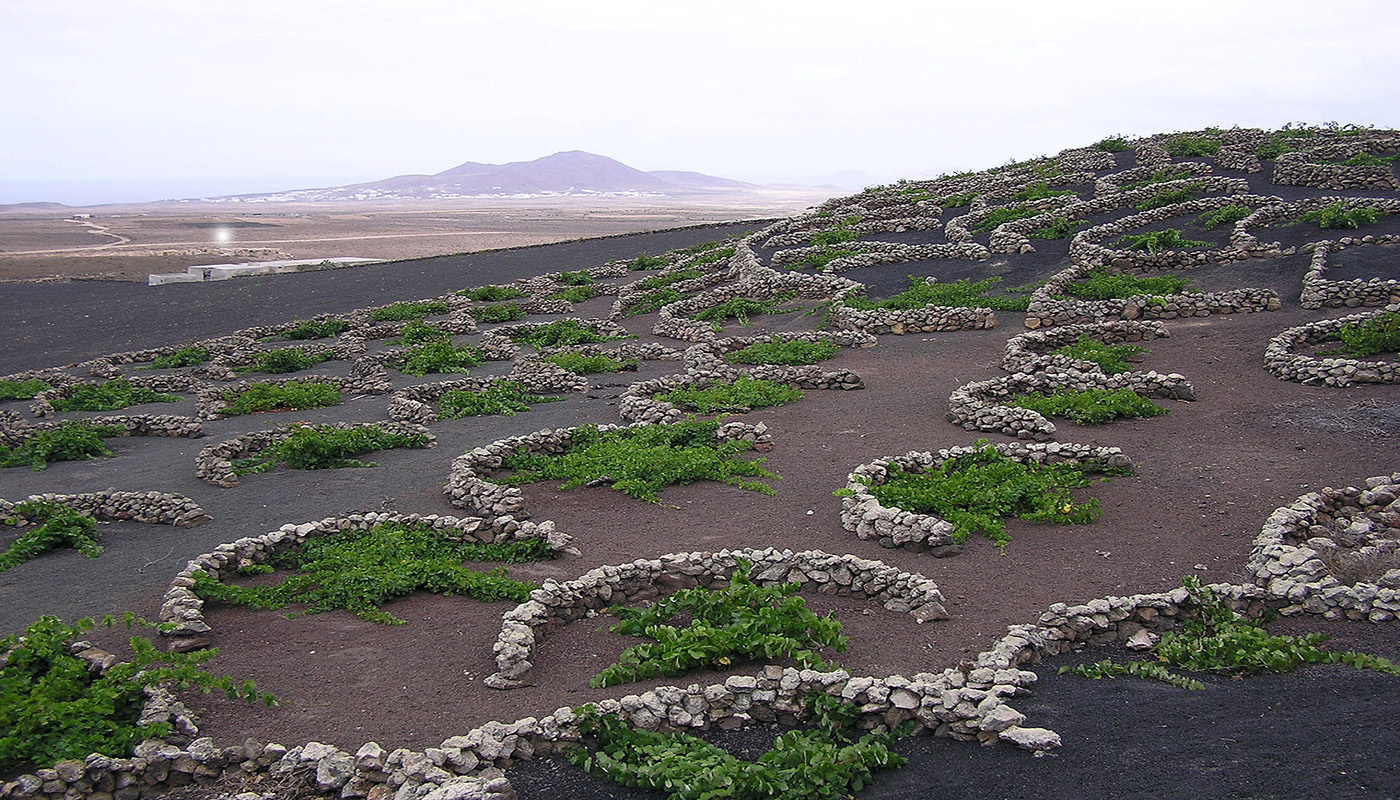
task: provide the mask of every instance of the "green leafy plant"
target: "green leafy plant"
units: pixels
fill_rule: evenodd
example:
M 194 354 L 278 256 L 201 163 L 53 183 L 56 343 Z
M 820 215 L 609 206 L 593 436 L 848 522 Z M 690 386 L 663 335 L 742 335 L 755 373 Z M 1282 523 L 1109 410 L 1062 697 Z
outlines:
M 465 373 L 471 368 L 479 366 L 484 362 L 484 354 L 475 347 L 454 345 L 449 341 L 431 341 L 407 349 L 393 358 L 391 364 L 402 373 L 419 377 L 429 374 Z
M 757 342 L 729 354 L 728 359 L 733 362 L 754 365 L 810 365 L 832 358 L 838 353 L 840 348 L 834 343 L 827 341 L 809 341 L 794 339 L 793 340 Z
M 704 273 L 701 269 L 694 267 L 689 267 L 666 274 L 653 276 L 642 280 L 637 284 L 639 288 L 647 290 L 660 289 L 681 282 L 701 277 Z
M 254 363 L 238 371 L 242 372 L 287 373 L 300 371 L 331 359 L 331 353 L 312 354 L 299 347 L 289 347 L 254 354 Z
M 669 800 L 699 800 L 703 798 L 744 798 L 748 800 L 836 800 L 853 796 L 871 783 L 873 770 L 902 767 L 908 761 L 893 751 L 894 740 L 909 733 L 908 725 L 891 731 L 882 727 L 862 735 L 851 721 L 859 717 L 859 708 L 825 695 L 810 695 L 807 704 L 816 723 L 812 730 L 792 730 L 776 738 L 772 747 L 755 762 L 744 761 L 703 740 L 684 733 L 656 732 L 632 728 L 616 714 L 601 714 L 591 705 L 579 709 L 580 730 L 587 746 L 569 751 L 569 759 L 577 766 L 627 787 L 663 791 Z
M 741 376 L 731 383 L 718 383 L 705 387 L 687 386 L 654 396 L 656 400 L 670 403 L 683 410 L 707 414 L 743 413 L 759 408 L 782 405 L 800 400 L 804 395 L 800 390 L 770 381 Z
M 1125 234 L 1118 239 L 1116 244 L 1124 249 L 1146 251 L 1150 253 L 1157 253 L 1168 250 L 1211 246 L 1210 242 L 1183 238 L 1180 230 L 1171 228 L 1158 231 L 1152 231 L 1141 234 Z
M 1243 618 L 1231 610 L 1196 576 L 1185 576 L 1182 582 L 1197 607 L 1183 621 L 1179 631 L 1166 631 L 1152 650 L 1158 661 L 1117 663 L 1110 660 L 1063 667 L 1058 672 L 1098 679 L 1130 675 L 1161 680 L 1183 688 L 1197 690 L 1206 688 L 1203 682 L 1172 672 L 1177 669 L 1193 672 L 1235 675 L 1289 672 L 1305 664 L 1338 664 L 1400 676 L 1400 665 L 1383 658 L 1364 653 L 1331 651 L 1320 647 L 1327 635 L 1318 633 L 1301 636 L 1281 636 L 1269 634 L 1261 624 Z
M 500 481 L 511 484 L 530 483 L 545 480 L 562 480 L 561 490 L 603 482 L 629 497 L 651 503 L 659 502 L 658 493 L 664 486 L 689 484 L 702 480 L 711 480 L 770 495 L 776 492 L 768 485 L 744 478 L 776 479 L 780 477 L 762 467 L 763 459 L 747 460 L 737 456 L 754 448 L 754 442 L 717 440 L 718 421 L 689 421 L 671 425 L 646 425 L 603 432 L 591 425 L 574 429 L 570 447 L 559 456 L 517 452 L 503 458 L 503 468 L 515 471 Z
M 111 456 L 112 452 L 104 445 L 102 439 L 123 435 L 126 431 L 119 425 L 97 425 L 81 420 L 66 421 L 57 428 L 41 430 L 13 445 L 0 444 L 0 468 L 8 467 L 27 466 L 34 470 L 43 470 L 50 462 L 85 460 L 90 458 Z
M 1068 490 L 1090 484 L 1086 473 L 1127 474 L 1121 470 L 1063 463 L 1051 464 L 1020 463 L 1001 453 L 984 440 L 979 440 L 973 453 L 948 460 L 924 472 L 906 472 L 892 463 L 885 483 L 870 486 L 870 491 L 882 504 L 921 514 L 933 514 L 946 520 L 953 525 L 952 539 L 963 543 L 975 533 L 985 535 L 1003 552 L 1011 540 L 1001 519 L 1007 517 L 1061 524 L 1088 524 L 1102 515 L 1095 498 L 1077 504 Z
M 1215 156 L 1222 145 L 1218 138 L 1210 136 L 1200 136 L 1189 134 L 1178 134 L 1168 138 L 1165 143 L 1165 147 L 1170 155 L 1175 158 L 1192 157 L 1208 157 Z
M 1100 425 L 1119 419 L 1150 417 L 1166 414 L 1169 410 L 1128 389 L 1111 390 L 1096 388 L 1077 390 L 1058 388 L 1050 395 L 1031 395 L 1014 398 L 1007 405 L 1033 410 L 1047 417 L 1066 418 L 1083 425 Z
M 224 691 L 231 699 L 258 700 L 274 705 L 273 696 L 259 693 L 252 682 L 235 683 L 231 678 L 214 676 L 200 667 L 217 653 L 214 649 L 182 653 L 162 652 L 143 636 L 130 638 L 131 658 L 99 672 L 71 652 L 71 645 L 96 624 L 87 617 L 70 626 L 54 616 L 43 616 L 20 635 L 0 638 L 0 707 L 0 774 L 14 774 L 21 770 L 43 768 L 67 759 L 84 759 L 93 752 L 116 758 L 127 756 L 141 740 L 170 734 L 169 723 L 140 723 L 146 688 L 164 684 L 175 690 Z M 122 618 L 128 626 L 139 623 L 130 613 Z
M 822 269 L 836 259 L 859 255 L 858 251 L 842 248 L 830 248 L 826 249 L 807 252 L 798 259 L 787 264 L 786 269 L 793 270 L 809 267 L 816 269 Z
M 564 300 L 571 303 L 578 303 L 585 302 L 599 295 L 595 286 L 591 285 L 578 285 L 569 287 L 553 294 L 549 295 L 549 299 L 555 299 Z
M 1232 225 L 1237 222 L 1244 219 L 1253 213 L 1253 209 L 1242 205 L 1231 204 L 1202 214 L 1196 221 L 1206 230 L 1212 230 L 1223 225 Z
M 10 379 L 0 380 L 0 402 L 30 399 L 39 393 L 51 388 L 46 382 L 38 379 L 29 379 L 22 381 Z
M 723 668 L 753 660 L 793 659 L 800 668 L 830 669 L 816 652 L 824 646 L 843 653 L 847 645 L 840 622 L 831 616 L 819 617 L 808 609 L 798 594 L 800 583 L 760 586 L 750 581 L 751 562 L 740 558 L 727 587 L 716 589 L 701 587 L 677 591 L 644 608 L 613 607 L 608 611 L 621 619 L 611 631 L 653 640 L 626 649 L 615 662 L 590 679 L 590 687 L 606 687 L 662 675 L 673 678 L 699 668 Z M 673 622 L 679 617 L 688 617 L 689 624 L 681 628 Z
M 599 343 L 616 340 L 622 337 L 604 335 L 573 320 L 560 320 L 546 324 L 522 327 L 509 333 L 513 341 L 539 349 Z
M 1055 216 L 1049 225 L 1034 230 L 1027 234 L 1029 238 L 1038 239 L 1066 239 L 1072 237 L 1078 228 L 1089 224 L 1087 220 L 1072 220 L 1065 217 Z
M 353 457 L 369 452 L 398 448 L 420 448 L 428 446 L 429 440 L 425 434 L 400 434 L 386 431 L 376 425 L 347 429 L 336 428 L 328 425 L 294 425 L 290 436 L 272 444 L 252 456 L 233 461 L 235 472 L 240 475 L 266 472 L 279 464 L 302 470 L 356 467 L 374 467 L 374 463 L 357 460 Z
M 343 531 L 330 536 L 307 539 L 299 545 L 275 554 L 269 561 L 271 567 L 292 572 L 280 584 L 248 587 L 226 584 L 206 572 L 196 572 L 194 590 L 202 599 L 265 609 L 278 609 L 294 603 L 304 605 L 306 614 L 344 608 L 364 620 L 396 626 L 405 622 L 381 609 L 390 600 L 419 591 L 448 596 L 463 596 L 489 603 L 501 600 L 525 601 L 536 586 L 510 579 L 502 566 L 483 572 L 464 568 L 463 562 L 523 563 L 553 557 L 553 553 L 542 539 L 493 544 L 451 542 L 429 527 L 384 523 L 369 529 Z
M 384 307 L 372 310 L 369 314 L 370 319 L 377 321 L 404 321 L 421 319 L 427 316 L 445 314 L 450 310 L 446 302 L 436 301 L 410 302 L 404 301 L 394 303 Z
M 969 206 L 978 193 L 974 190 L 960 193 L 947 195 L 939 198 L 935 201 L 936 205 L 945 209 Z
M 1088 272 L 1083 279 L 1067 286 L 1065 290 L 1068 296 L 1084 300 L 1126 299 L 1144 295 L 1172 295 L 1180 293 L 1190 282 L 1180 275 L 1166 274 L 1144 277 L 1112 272 L 1108 268 L 1100 267 Z
M 1077 194 L 1071 190 L 1053 190 L 1049 188 L 1048 181 L 1042 180 L 1027 185 L 1011 196 L 1012 200 L 1023 202 L 1035 201 L 1060 196 L 1067 196 Z
M 525 296 L 526 292 L 522 289 L 514 286 L 488 285 L 484 286 L 461 290 L 457 294 L 475 301 L 490 302 L 514 299 Z
M 636 370 L 640 363 L 639 359 L 617 359 L 604 355 L 587 355 L 576 352 L 565 352 L 548 356 L 544 360 L 572 373 L 582 375 Z
M 818 246 L 829 246 L 854 241 L 858 238 L 857 232 L 848 226 L 840 225 L 829 228 L 812 232 L 811 243 Z
M 974 233 L 986 233 L 1005 223 L 1035 216 L 1039 213 L 1023 205 L 1000 206 L 993 209 L 984 217 L 982 221 L 970 230 Z
M 1332 336 L 1341 342 L 1341 347 L 1333 350 L 1319 351 L 1317 355 L 1326 356 L 1342 355 L 1357 358 L 1363 358 L 1389 352 L 1400 352 L 1400 312 L 1384 312 L 1359 323 L 1347 324 L 1338 329 Z
M 484 323 L 498 323 L 512 321 L 524 318 L 527 314 L 517 303 L 509 302 L 473 307 L 469 313 L 478 321 Z
M 976 282 L 960 279 L 951 283 L 928 283 L 916 276 L 910 276 L 910 288 L 883 301 L 875 301 L 860 297 L 849 298 L 845 301 L 848 306 L 862 310 L 884 309 L 905 310 L 923 308 L 929 306 L 978 307 L 1000 310 L 1026 310 L 1030 298 L 989 295 L 990 290 L 1001 282 L 1000 276 L 993 276 Z
M 766 300 L 757 300 L 746 297 L 735 297 L 691 315 L 691 319 L 711 322 L 711 327 L 717 332 L 721 331 L 723 321 L 733 319 L 741 325 L 748 325 L 750 316 L 780 313 L 777 309 L 784 304 L 790 302 L 795 296 L 795 292 L 785 292 Z
M 663 268 L 670 263 L 668 259 L 661 256 L 640 255 L 627 263 L 628 269 L 632 271 L 641 271 L 659 269 Z
M 626 308 L 625 316 L 636 316 L 656 311 L 664 306 L 682 299 L 680 292 L 672 288 L 661 288 L 643 294 L 633 303 Z
M 581 286 L 592 285 L 594 281 L 593 277 L 586 271 L 564 271 L 559 273 L 557 280 L 560 284 L 568 286 Z
M 1336 202 L 1317 210 L 1300 214 L 1297 221 L 1315 224 L 1324 229 L 1355 229 L 1378 222 L 1383 214 L 1379 209 L 1361 206 L 1347 209 L 1341 202 Z
M 306 321 L 274 337 L 289 340 L 308 340 L 335 337 L 349 328 L 349 324 L 346 320 L 333 319 L 320 321 Z
M 1130 371 L 1129 358 L 1149 352 L 1147 348 L 1131 344 L 1111 345 L 1093 338 L 1087 334 L 1081 334 L 1075 342 L 1055 349 L 1054 354 L 1097 364 L 1105 374 L 1114 375 Z
M 1284 153 L 1292 151 L 1294 147 L 1287 141 L 1287 137 L 1275 135 L 1265 140 L 1256 148 L 1255 155 L 1262 160 L 1274 160 Z
M 1128 139 L 1124 136 L 1120 135 L 1106 137 L 1093 145 L 1099 150 L 1110 153 L 1119 153 L 1128 150 L 1131 146 Z
M 697 251 L 693 248 L 686 252 L 697 252 L 701 254 L 694 258 L 689 262 L 694 266 L 700 266 L 719 263 L 732 257 L 737 250 L 733 247 L 718 247 L 716 246 Z M 711 243 L 715 246 L 719 243 Z
M 1340 162 L 1341 166 L 1358 167 L 1390 167 L 1400 158 L 1400 154 L 1388 156 L 1378 156 L 1367 153 L 1358 153 Z
M 444 330 L 427 324 L 417 320 L 412 320 L 406 324 L 398 341 L 399 345 L 408 346 L 439 341 L 446 341 L 451 338 L 451 334 Z
M 206 348 L 192 345 L 179 348 L 170 355 L 155 357 L 147 369 L 164 369 L 194 366 L 210 361 L 211 355 Z
M 68 396 L 54 399 L 51 404 L 56 411 L 104 411 L 120 409 L 135 405 L 150 403 L 167 403 L 178 402 L 184 399 L 177 395 L 166 394 L 133 385 L 125 378 L 118 378 L 98 384 L 81 384 L 75 387 Z
M 1170 170 L 1166 169 L 1160 169 L 1154 171 L 1150 177 L 1136 182 L 1127 183 L 1119 187 L 1121 191 L 1128 191 L 1154 184 L 1184 179 L 1190 177 L 1192 173 L 1189 169 Z
M 221 397 L 227 404 L 219 413 L 224 416 L 232 416 L 275 411 L 302 410 L 336 405 L 341 402 L 340 392 L 334 385 L 320 383 L 292 381 L 283 384 L 255 383 L 241 390 L 229 389 Z
M 563 398 L 538 395 L 528 391 L 523 384 L 513 381 L 499 381 L 480 391 L 455 390 L 445 393 L 439 400 L 440 416 L 446 419 L 457 419 L 472 416 L 486 416 L 490 415 L 511 416 L 518 412 L 528 412 L 532 403 L 560 402 Z
M 1193 200 L 1201 189 L 1201 183 L 1192 183 L 1177 189 L 1161 189 L 1151 197 L 1136 204 L 1135 209 L 1140 212 L 1147 211 Z
M 65 505 L 47 501 L 32 500 L 16 504 L 3 522 L 12 525 L 35 525 L 11 544 L 0 556 L 0 571 L 19 565 L 46 551 L 69 546 L 86 557 L 96 558 L 103 550 L 99 544 L 96 520 Z

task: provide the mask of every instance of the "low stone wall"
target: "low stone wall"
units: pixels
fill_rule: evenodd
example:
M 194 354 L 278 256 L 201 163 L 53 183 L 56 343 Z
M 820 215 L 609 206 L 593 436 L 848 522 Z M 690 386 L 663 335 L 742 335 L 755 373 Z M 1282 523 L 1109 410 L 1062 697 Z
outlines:
M 431 406 L 447 393 L 456 391 L 481 392 L 497 384 L 508 381 L 521 383 L 529 391 L 537 393 L 550 393 L 587 392 L 591 385 L 587 379 L 546 362 L 529 361 L 520 363 L 508 376 L 490 377 L 470 377 L 411 386 L 397 391 L 390 397 L 387 412 L 390 419 L 426 425 L 439 420 L 441 415 Z
M 994 310 L 988 308 L 973 308 L 929 305 L 919 309 L 900 310 L 896 309 L 856 309 L 838 301 L 832 306 L 828 320 L 830 325 L 839 329 L 863 332 L 877 335 L 890 334 L 897 335 L 960 330 L 992 330 L 998 325 Z
M 667 554 L 656 559 L 641 559 L 627 564 L 595 568 L 574 580 L 561 583 L 550 580 L 532 593 L 530 600 L 505 613 L 495 649 L 498 671 L 483 681 L 489 688 L 508 689 L 526 685 L 537 641 L 546 631 L 617 605 L 628 605 L 655 599 L 665 593 L 693 587 L 722 588 L 742 558 L 752 564 L 751 577 L 755 585 L 768 586 L 792 583 L 832 586 L 837 594 L 862 595 L 892 610 L 909 613 L 920 623 L 948 618 L 942 594 L 934 582 L 916 574 L 902 572 L 881 562 L 814 550 L 798 552 L 769 548 Z
M 840 516 L 842 526 L 864 540 L 876 540 L 883 548 L 911 547 L 939 557 L 955 555 L 961 552 L 961 543 L 954 539 L 952 523 L 934 515 L 921 514 L 882 505 L 870 488 L 887 482 L 892 467 L 903 473 L 922 473 L 945 462 L 975 453 L 978 447 L 971 446 L 942 449 L 935 453 L 912 451 L 904 455 L 882 458 L 855 468 L 848 476 Z M 1000 443 L 992 445 L 997 451 L 1018 462 L 1051 464 L 1060 463 L 1080 464 L 1100 468 L 1133 468 L 1133 463 L 1116 447 L 1098 447 L 1080 444 L 1052 443 Z
M 1216 314 L 1249 313 L 1279 310 L 1281 301 L 1274 289 L 1251 288 L 1202 293 L 1189 292 L 1175 295 L 1137 295 L 1126 299 L 1082 300 L 1067 295 L 1067 287 L 1100 267 L 1096 265 L 1074 265 L 1053 276 L 1031 294 L 1024 325 L 1029 329 L 1117 320 L 1158 319 L 1172 319 L 1180 317 L 1204 317 Z
M 1363 487 L 1328 488 L 1303 495 L 1294 502 L 1275 511 L 1265 523 L 1250 552 L 1247 568 L 1272 596 L 1288 602 L 1281 614 L 1312 613 L 1326 618 L 1388 622 L 1400 615 L 1400 499 L 1400 472 L 1368 478 Z
M 1117 172 L 1098 177 L 1094 181 L 1094 197 L 1104 197 L 1124 192 L 1123 186 L 1152 179 L 1157 172 L 1186 173 L 1184 179 L 1176 179 L 1148 185 L 1151 189 L 1166 188 L 1181 188 L 1193 179 L 1213 177 L 1213 169 L 1207 164 L 1188 162 L 1170 163 L 1170 170 L 1163 170 L 1161 164 L 1141 165 Z
M 1333 338 L 1338 329 L 1387 313 L 1400 313 L 1400 304 L 1393 304 L 1376 311 L 1315 322 L 1289 329 L 1269 340 L 1264 352 L 1264 366 L 1269 372 L 1282 379 L 1310 385 L 1321 385 L 1344 387 L 1360 383 L 1395 383 L 1400 381 L 1400 363 L 1380 360 L 1371 361 L 1340 357 L 1317 357 L 1294 352 L 1298 348 L 1315 345 Z
M 203 436 L 202 426 L 199 420 L 184 416 L 170 415 L 142 414 L 138 415 L 109 415 L 86 417 L 76 420 L 29 423 L 16 415 L 0 415 L 0 444 L 14 446 L 30 438 L 37 433 L 60 428 L 71 421 L 82 421 L 96 425 L 121 427 L 122 431 L 118 436 L 156 436 L 198 438 Z
M 1275 201 L 1258 208 L 1250 215 L 1235 223 L 1231 238 L 1232 244 L 1251 254 L 1265 253 L 1276 254 L 1289 254 L 1292 250 L 1282 250 L 1277 242 L 1262 244 L 1258 238 L 1258 231 L 1274 223 L 1288 223 L 1304 214 L 1336 204 L 1348 209 L 1367 207 L 1376 209 L 1384 215 L 1400 214 L 1400 200 L 1391 198 L 1327 196 L 1290 202 Z M 1397 241 L 1394 236 L 1387 241 Z
M 1330 254 L 1353 246 L 1372 245 L 1392 245 L 1400 242 L 1400 235 L 1368 236 L 1358 238 L 1344 237 L 1336 241 L 1324 240 L 1314 244 L 1309 269 L 1304 276 L 1300 304 L 1303 309 L 1318 309 L 1324 307 L 1370 307 L 1400 304 L 1400 279 L 1378 277 L 1364 280 L 1329 281 L 1325 276 Z
M 203 572 L 221 580 L 233 577 L 240 568 L 264 563 L 275 554 L 309 539 L 331 536 L 344 531 L 362 531 L 384 524 L 416 525 L 431 528 L 448 541 L 493 543 L 542 539 L 557 553 L 569 552 L 571 538 L 555 531 L 551 523 L 527 523 L 507 532 L 496 529 L 482 518 L 376 512 L 363 512 L 299 524 L 287 524 L 274 531 L 220 545 L 210 552 L 193 558 L 172 580 L 163 598 L 160 612 L 161 632 L 172 650 L 186 651 L 207 645 L 202 636 L 211 630 L 204 618 L 204 602 L 193 590 L 195 572 Z
M 108 489 L 103 491 L 72 494 L 45 493 L 31 495 L 23 500 L 13 502 L 0 499 L 0 519 L 10 515 L 17 504 L 25 502 L 49 502 L 69 507 L 81 514 L 102 521 L 131 521 L 155 524 L 165 524 L 181 527 L 195 527 L 212 519 L 194 500 L 179 494 L 160 492 L 133 492 Z
M 204 448 L 196 458 L 196 477 L 212 485 L 227 488 L 238 486 L 241 478 L 236 474 L 232 461 L 252 455 L 288 438 L 296 431 L 310 426 L 298 423 L 272 429 L 243 434 Z M 327 427 L 339 430 L 357 430 L 369 428 L 377 428 L 391 434 L 410 435 L 422 435 L 428 438 L 427 448 L 435 446 L 435 438 L 424 426 L 412 423 L 392 421 L 371 423 L 329 423 L 314 427 Z
M 164 393 L 187 392 L 194 391 L 203 386 L 204 382 L 190 374 L 171 374 L 154 376 L 138 376 L 127 378 L 128 382 L 136 387 Z M 71 397 L 81 386 L 94 384 L 76 380 L 69 380 L 36 394 L 29 407 L 30 413 L 37 417 L 53 418 L 57 412 L 52 403 Z
M 1333 190 L 1400 190 L 1393 168 L 1389 166 L 1347 166 L 1339 164 L 1320 164 L 1310 160 L 1318 157 L 1314 152 L 1288 152 L 1280 154 L 1275 162 L 1273 180 L 1274 184 L 1301 186 Z
M 531 329 L 542 328 L 554 322 L 573 322 L 597 335 L 611 337 L 626 337 L 631 335 L 624 327 L 613 321 L 593 318 L 566 317 L 549 323 L 519 323 L 499 326 L 486 331 L 481 336 L 479 347 L 492 360 L 510 360 L 519 355 L 521 348 L 515 342 L 513 337 Z
M 225 394 L 236 394 L 253 385 L 284 385 L 292 383 L 330 385 L 344 395 L 377 395 L 389 393 L 393 389 L 387 373 L 379 364 L 367 359 L 356 362 L 354 374 L 348 378 L 317 376 L 293 377 L 239 382 L 226 386 L 207 386 L 196 391 L 196 412 L 199 418 L 209 420 L 218 419 L 229 404 Z
M 531 514 L 525 509 L 521 491 L 518 487 L 495 483 L 484 476 L 502 468 L 504 457 L 519 451 L 548 455 L 559 455 L 571 448 L 573 432 L 578 428 L 562 428 L 553 430 L 546 429 L 530 434 L 503 439 L 475 449 L 453 460 L 445 490 L 449 501 L 454 507 L 466 509 L 508 532 Z M 772 439 L 765 424 L 749 425 L 737 421 L 721 425 L 716 431 L 716 438 L 721 441 L 747 440 L 760 445 L 771 445 Z M 634 426 L 597 425 L 598 431 L 612 431 Z
M 1177 216 L 1194 216 L 1232 204 L 1267 205 L 1277 203 L 1277 198 L 1245 194 L 1238 191 L 1225 196 L 1202 198 L 1137 213 L 1080 231 L 1070 242 L 1070 257 L 1074 264 L 1085 266 L 1110 266 L 1125 270 L 1145 272 L 1185 269 L 1210 264 L 1224 264 L 1244 260 L 1251 251 L 1232 236 L 1230 246 L 1205 250 L 1163 250 L 1156 253 L 1113 248 L 1100 243 L 1105 241 Z
M 1058 389 L 1081 391 L 1088 389 L 1120 390 L 1126 389 L 1145 397 L 1181 400 L 1195 400 L 1194 389 L 1184 376 L 1174 373 L 1164 375 L 1153 371 L 1107 375 L 1097 368 L 1085 371 L 1074 368 L 1059 368 L 1047 365 L 1044 369 L 964 384 L 950 394 L 947 420 L 968 430 L 998 433 L 1024 439 L 1047 440 L 1053 438 L 1057 427 L 1038 412 L 1005 404 L 1012 397 L 1034 394 L 1049 394 Z
M 823 274 L 834 274 L 881 264 L 900 263 L 932 259 L 965 259 L 975 261 L 987 260 L 990 254 L 989 250 L 979 243 L 968 241 L 938 244 L 910 244 L 874 241 L 854 241 L 832 246 L 820 245 L 781 250 L 775 253 L 771 260 L 772 267 L 776 268 L 799 263 L 809 255 L 827 253 L 835 250 L 852 251 L 852 255 L 838 256 L 820 268 Z
M 1005 346 L 1001 367 L 1010 373 L 1043 371 L 1048 369 L 1088 371 L 1101 370 L 1097 364 L 1055 354 L 1053 350 L 1075 343 L 1082 335 L 1109 344 L 1138 343 L 1171 336 L 1166 327 L 1159 321 L 1112 320 L 1104 322 L 1061 326 L 1053 329 L 1026 332 L 1010 338 Z

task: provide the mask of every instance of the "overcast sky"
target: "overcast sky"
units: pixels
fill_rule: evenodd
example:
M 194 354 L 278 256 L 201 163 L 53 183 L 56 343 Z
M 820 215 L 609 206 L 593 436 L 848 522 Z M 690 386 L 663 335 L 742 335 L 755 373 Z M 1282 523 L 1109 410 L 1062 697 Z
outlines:
M 1276 127 L 1291 121 L 1400 125 L 1400 4 L 1392 0 L 1084 2 L 819 2 L 473 2 L 469 0 L 198 0 L 0 0 L 0 203 L 41 200 L 80 203 L 147 200 L 333 185 L 439 171 L 468 160 L 503 164 L 581 148 L 644 169 L 683 169 L 757 181 L 802 180 L 851 169 L 884 180 L 989 166 L 1087 144 L 1113 133 L 1137 135 L 1221 125 Z

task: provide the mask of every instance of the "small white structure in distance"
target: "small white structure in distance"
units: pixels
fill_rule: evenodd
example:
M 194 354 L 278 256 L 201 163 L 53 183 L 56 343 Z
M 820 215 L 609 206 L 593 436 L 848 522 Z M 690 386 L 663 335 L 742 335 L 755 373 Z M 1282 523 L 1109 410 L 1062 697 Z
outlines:
M 187 267 L 184 273 L 152 274 L 148 276 L 148 286 L 156 286 L 175 283 L 218 281 L 245 276 L 271 275 L 339 268 L 379 262 L 383 259 L 348 257 L 290 260 L 194 266 Z

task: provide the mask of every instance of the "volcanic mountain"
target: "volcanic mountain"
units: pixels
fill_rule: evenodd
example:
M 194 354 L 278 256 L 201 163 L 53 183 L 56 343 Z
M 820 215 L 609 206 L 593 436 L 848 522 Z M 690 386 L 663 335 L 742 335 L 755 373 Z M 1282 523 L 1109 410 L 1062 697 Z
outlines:
M 575 150 L 557 153 L 531 161 L 494 164 L 468 162 L 432 175 L 408 174 L 373 182 L 345 186 L 215 198 L 211 200 L 249 202 L 414 199 L 447 199 L 472 197 L 641 195 L 675 196 L 690 195 L 707 195 L 758 188 L 752 184 L 685 171 L 641 171 L 608 157 Z

